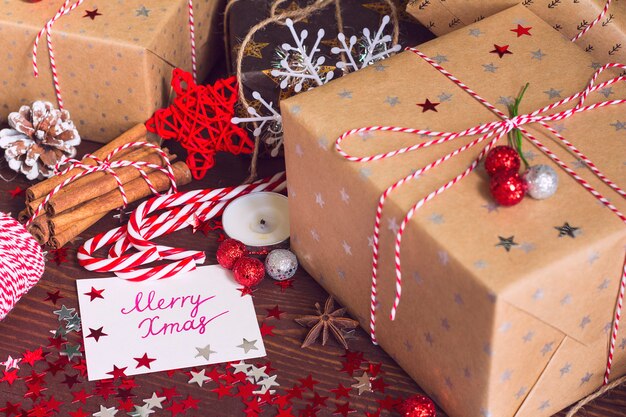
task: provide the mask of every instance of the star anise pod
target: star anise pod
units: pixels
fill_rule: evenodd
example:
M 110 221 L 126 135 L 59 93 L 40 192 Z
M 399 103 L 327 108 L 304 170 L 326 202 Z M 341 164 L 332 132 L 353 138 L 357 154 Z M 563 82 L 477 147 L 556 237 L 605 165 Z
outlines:
M 322 345 L 324 346 L 328 340 L 329 333 L 331 333 L 338 342 L 347 350 L 348 346 L 343 330 L 353 329 L 358 326 L 358 321 L 342 316 L 346 313 L 346 308 L 340 308 L 334 311 L 334 300 L 330 295 L 324 306 L 323 312 L 319 303 L 314 304 L 318 315 L 308 315 L 295 319 L 297 323 L 305 327 L 311 327 L 301 347 L 306 348 L 315 342 L 322 332 Z

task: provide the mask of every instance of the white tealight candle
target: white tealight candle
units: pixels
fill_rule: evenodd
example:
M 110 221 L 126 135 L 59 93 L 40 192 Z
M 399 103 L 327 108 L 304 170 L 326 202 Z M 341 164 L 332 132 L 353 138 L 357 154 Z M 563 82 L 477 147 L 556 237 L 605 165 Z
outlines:
M 229 204 L 223 212 L 222 222 L 225 233 L 231 238 L 238 240 L 248 246 L 255 247 L 263 247 L 275 245 L 288 239 L 290 234 L 288 200 L 286 196 L 272 192 L 257 192 L 240 197 Z

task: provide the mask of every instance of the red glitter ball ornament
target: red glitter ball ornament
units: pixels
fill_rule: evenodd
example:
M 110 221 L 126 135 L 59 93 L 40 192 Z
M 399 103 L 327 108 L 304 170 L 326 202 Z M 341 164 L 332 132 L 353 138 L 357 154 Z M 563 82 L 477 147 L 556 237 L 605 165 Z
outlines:
M 519 173 L 512 171 L 505 172 L 501 171 L 493 175 L 490 181 L 490 191 L 496 202 L 503 206 L 512 206 L 519 203 L 523 198 L 526 192 L 527 186 L 525 182 L 519 174 Z
M 416 395 L 405 400 L 397 406 L 397 408 L 402 417 L 436 417 L 436 409 L 432 400 L 424 395 Z
M 508 146 L 498 146 L 489 151 L 484 162 L 485 169 L 489 176 L 492 176 L 500 171 L 509 172 L 511 171 L 518 172 L 521 165 L 521 161 L 519 155 L 516 150 Z
M 230 239 L 226 239 L 220 244 L 216 253 L 217 262 L 223 267 L 227 269 L 232 270 L 237 260 L 245 256 L 249 253 L 246 246 L 241 242 L 237 240 L 229 238 Z
M 265 271 L 264 264 L 258 259 L 250 257 L 242 257 L 236 261 L 233 270 L 236 283 L 237 282 L 245 287 L 252 287 L 260 283 L 265 275 Z

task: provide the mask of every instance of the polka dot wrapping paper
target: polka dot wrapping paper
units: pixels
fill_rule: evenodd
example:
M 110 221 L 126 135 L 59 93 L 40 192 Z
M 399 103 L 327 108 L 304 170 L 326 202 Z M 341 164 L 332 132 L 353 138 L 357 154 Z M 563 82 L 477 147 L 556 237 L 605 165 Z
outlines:
M 171 74 L 174 67 L 179 67 L 187 71 L 192 71 L 188 5 L 188 0 L 126 0 L 96 3 L 87 1 L 55 22 L 51 31 L 57 70 L 65 108 L 69 110 L 82 136 L 94 141 L 108 142 L 133 126 L 148 119 L 156 110 L 168 104 Z M 19 0 L 0 0 L 0 48 L 2 52 L 0 63 L 0 120 L 5 120 L 9 113 L 38 99 L 56 102 L 55 93 L 45 36 L 40 41 L 37 54 L 39 77 L 33 76 L 32 55 L 33 44 L 39 32 L 63 4 L 63 0 L 52 0 L 32 3 Z M 198 0 L 193 2 L 198 69 L 198 76 L 201 80 L 214 65 L 216 47 L 220 41 L 216 27 L 224 0 Z

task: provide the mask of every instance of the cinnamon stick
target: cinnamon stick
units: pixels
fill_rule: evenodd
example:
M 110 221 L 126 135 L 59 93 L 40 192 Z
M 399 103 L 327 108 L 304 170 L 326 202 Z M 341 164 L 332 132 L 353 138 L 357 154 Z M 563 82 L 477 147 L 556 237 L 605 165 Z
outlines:
M 18 222 L 22 223 L 20 224 L 25 224 L 31 216 L 28 211 L 28 208 L 25 208 L 25 209 L 19 212 L 17 218 Z
M 51 234 L 58 238 L 58 231 L 64 231 L 73 223 L 79 222 L 83 219 L 113 210 L 122 206 L 123 202 L 120 192 L 116 189 L 82 204 L 72 209 L 61 213 L 54 217 L 49 218 L 48 222 Z M 124 185 L 124 189 L 126 193 L 129 204 L 130 203 L 151 195 L 151 191 L 143 178 L 137 178 Z M 184 185 L 189 183 L 192 179 L 190 170 L 185 163 L 181 161 L 173 164 L 172 166 L 177 185 Z M 167 190 L 171 185 L 167 176 L 163 173 L 159 171 L 154 171 L 147 176 L 154 186 L 159 192 Z
M 106 212 L 78 220 L 71 224 L 65 229 L 50 237 L 47 243 L 50 248 L 55 249 L 59 249 L 87 229 L 96 223 L 108 213 Z
M 35 239 L 42 245 L 49 241 L 50 233 L 48 219 L 47 215 L 44 214 L 35 219 L 32 224 L 28 228 L 28 230 Z
M 111 142 L 105 145 L 92 154 L 100 159 L 104 158 L 112 151 L 118 147 L 131 142 L 138 141 L 147 141 L 147 131 L 144 124 L 138 124 L 115 139 Z M 71 169 L 65 176 L 55 176 L 32 186 L 26 190 L 26 201 L 32 201 L 45 196 L 58 185 L 68 178 L 81 172 L 80 168 Z M 96 165 L 96 162 L 91 158 L 84 158 L 81 162 L 87 165 Z M 116 159 L 120 158 L 123 156 L 120 152 Z
M 79 205 L 105 194 L 110 191 L 118 189 L 117 183 L 115 179 L 111 174 L 104 172 L 97 172 L 87 175 L 87 178 L 92 177 L 90 182 L 75 184 L 70 184 L 51 199 L 46 205 L 45 209 L 49 216 L 54 216 Z M 134 155 L 133 161 L 138 161 L 147 162 L 155 165 L 164 166 L 164 162 L 161 156 L 153 149 L 142 149 L 142 152 Z M 125 184 L 141 176 L 138 168 L 130 167 L 115 168 L 114 170 L 123 184 Z M 164 149 L 167 156 L 170 161 L 175 159 L 176 155 L 170 155 L 168 150 Z M 148 174 L 156 169 L 150 168 L 144 168 L 143 171 Z

